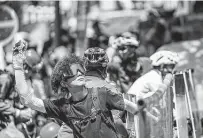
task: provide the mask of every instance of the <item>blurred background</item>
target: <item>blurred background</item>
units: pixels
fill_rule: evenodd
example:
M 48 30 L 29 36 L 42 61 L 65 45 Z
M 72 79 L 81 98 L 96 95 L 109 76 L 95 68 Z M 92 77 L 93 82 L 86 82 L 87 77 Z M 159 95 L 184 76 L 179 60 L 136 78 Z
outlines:
M 32 76 L 33 85 L 37 90 L 42 98 L 52 97 L 53 99 L 54 95 L 51 91 L 51 87 L 49 81 L 52 70 L 57 61 L 66 55 L 73 53 L 79 56 L 83 55 L 85 49 L 92 47 L 100 47 L 106 50 L 110 45 L 109 41 L 111 36 L 115 36 L 126 32 L 130 32 L 139 40 L 140 44 L 138 51 L 139 56 L 150 57 L 155 51 L 165 49 L 178 52 L 182 61 L 178 64 L 177 70 L 189 68 L 194 68 L 194 78 L 195 82 L 197 99 L 200 111 L 203 111 L 202 101 L 203 101 L 203 42 L 203 1 L 182 1 L 178 0 L 156 1 L 112 0 L 114 1 L 69 1 L 65 0 L 55 1 L 6 1 L 0 0 L 0 69 L 12 72 L 12 47 L 18 39 L 25 39 L 28 43 L 29 49 L 33 50 L 36 52 L 34 57 L 38 56 L 40 61 L 43 61 L 39 71 L 35 71 L 30 77 Z M 35 117 L 39 120 L 39 124 L 45 122 L 46 118 L 40 115 Z

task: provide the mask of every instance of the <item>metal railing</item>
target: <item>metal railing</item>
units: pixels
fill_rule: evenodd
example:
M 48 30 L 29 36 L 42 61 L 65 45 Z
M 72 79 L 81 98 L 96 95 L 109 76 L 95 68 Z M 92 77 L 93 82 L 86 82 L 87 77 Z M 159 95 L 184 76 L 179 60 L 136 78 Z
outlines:
M 155 115 L 151 113 L 154 107 L 146 108 L 150 106 L 145 104 L 149 103 L 141 99 L 136 101 L 134 96 L 130 95 L 128 99 L 132 101 L 138 105 L 139 113 L 134 116 L 134 125 L 136 138 L 154 138 L 152 137 L 161 138 L 171 138 L 175 137 L 173 124 L 176 122 L 177 126 L 176 125 L 177 130 L 174 130 L 178 133 L 176 137 L 181 138 L 187 138 L 191 137 L 196 138 L 200 138 L 201 133 L 201 129 L 199 113 L 196 97 L 195 91 L 195 87 L 193 79 L 193 69 L 187 69 L 180 72 L 176 72 L 173 76 L 172 86 L 168 88 L 159 101 L 154 101 L 158 103 L 157 104 L 156 108 L 158 114 Z M 191 130 L 188 129 L 190 124 Z M 187 123 L 189 119 L 191 123 Z

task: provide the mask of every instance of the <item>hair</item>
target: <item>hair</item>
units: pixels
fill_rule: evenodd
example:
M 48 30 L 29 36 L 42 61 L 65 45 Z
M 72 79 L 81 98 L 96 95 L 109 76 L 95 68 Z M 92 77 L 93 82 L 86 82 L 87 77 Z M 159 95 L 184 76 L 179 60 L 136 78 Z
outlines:
M 51 77 L 51 82 L 52 90 L 56 93 L 58 93 L 58 89 L 61 84 L 60 83 L 62 79 L 64 73 L 66 73 L 70 72 L 71 69 L 70 68 L 71 65 L 74 64 L 80 64 L 82 67 L 83 65 L 82 59 L 73 54 L 72 55 L 64 57 L 64 58 L 58 61 L 53 70 Z

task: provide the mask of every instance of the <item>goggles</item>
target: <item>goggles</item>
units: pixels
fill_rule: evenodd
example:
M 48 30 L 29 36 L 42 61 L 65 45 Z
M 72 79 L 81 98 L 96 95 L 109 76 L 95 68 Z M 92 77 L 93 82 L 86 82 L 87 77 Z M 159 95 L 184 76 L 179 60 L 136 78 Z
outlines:
M 85 71 L 82 65 L 78 64 L 73 64 L 70 66 L 70 70 L 69 70 L 65 73 L 64 73 L 62 78 L 65 82 L 66 81 L 69 79 L 74 77 L 78 75 L 79 73 L 83 75 Z

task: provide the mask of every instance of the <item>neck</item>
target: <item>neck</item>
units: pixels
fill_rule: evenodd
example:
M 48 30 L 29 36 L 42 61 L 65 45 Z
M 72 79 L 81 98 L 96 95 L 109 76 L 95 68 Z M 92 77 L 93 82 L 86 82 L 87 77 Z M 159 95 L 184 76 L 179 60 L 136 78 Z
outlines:
M 70 90 L 72 97 L 73 102 L 74 101 L 78 101 L 82 99 L 86 96 L 88 92 L 86 88 L 83 86 L 84 87 L 79 87 L 70 89 Z

